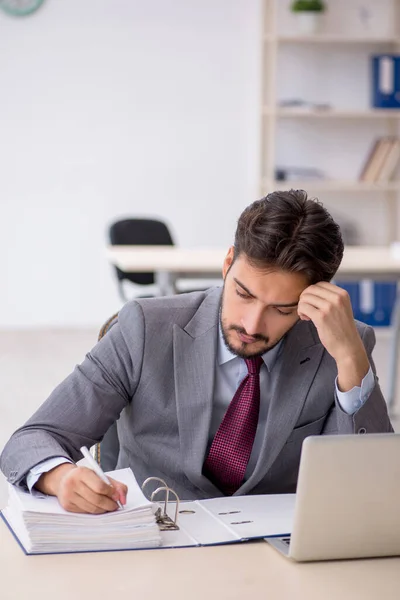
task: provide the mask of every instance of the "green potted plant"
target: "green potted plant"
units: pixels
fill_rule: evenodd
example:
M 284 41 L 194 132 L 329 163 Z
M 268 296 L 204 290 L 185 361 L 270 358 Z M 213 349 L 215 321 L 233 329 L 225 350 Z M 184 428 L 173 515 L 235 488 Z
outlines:
M 321 16 L 325 10 L 325 3 L 321 0 L 294 0 L 291 5 L 292 12 L 295 13 L 299 30 L 304 34 L 309 35 L 317 32 L 320 25 Z

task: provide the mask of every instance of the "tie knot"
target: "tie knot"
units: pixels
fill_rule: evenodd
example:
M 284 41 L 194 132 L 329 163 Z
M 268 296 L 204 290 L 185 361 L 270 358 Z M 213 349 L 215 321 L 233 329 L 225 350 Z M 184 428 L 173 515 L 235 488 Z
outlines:
M 248 370 L 249 374 L 254 375 L 258 374 L 260 370 L 260 368 L 263 362 L 263 360 L 261 356 L 256 356 L 258 357 L 253 357 L 245 360 Z

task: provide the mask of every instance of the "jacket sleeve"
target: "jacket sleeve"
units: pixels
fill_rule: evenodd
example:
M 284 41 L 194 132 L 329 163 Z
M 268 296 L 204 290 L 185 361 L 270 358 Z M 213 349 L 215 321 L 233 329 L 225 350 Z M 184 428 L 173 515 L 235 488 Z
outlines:
M 335 394 L 335 405 L 329 417 L 326 422 L 323 432 L 325 434 L 336 433 L 343 434 L 360 433 L 358 434 L 371 433 L 390 433 L 394 431 L 388 415 L 387 406 L 382 393 L 376 373 L 376 368 L 372 356 L 372 352 L 376 342 L 374 330 L 370 326 L 365 326 L 360 332 L 361 337 L 367 352 L 368 357 L 374 376 L 374 386 L 368 398 L 356 412 L 350 415 L 343 410 Z
M 24 484 L 26 476 L 32 467 L 43 461 L 56 456 L 76 460 L 82 459 L 79 449 L 84 445 L 89 447 L 100 441 L 110 426 L 119 416 L 124 407 L 130 402 L 139 381 L 142 364 L 144 340 L 144 320 L 141 307 L 133 301 L 121 310 L 118 321 L 74 370 L 51 394 L 30 419 L 14 433 L 6 445 L 0 458 L 0 468 L 11 484 Z

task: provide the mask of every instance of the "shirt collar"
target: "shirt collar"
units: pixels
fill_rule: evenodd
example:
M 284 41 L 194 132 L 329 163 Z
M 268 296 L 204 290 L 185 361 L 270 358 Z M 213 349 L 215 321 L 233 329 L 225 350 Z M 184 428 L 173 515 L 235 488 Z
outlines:
M 219 323 L 218 330 L 218 344 L 217 355 L 218 365 L 222 365 L 234 359 L 238 359 L 239 357 L 230 351 L 225 344 L 222 334 L 221 323 Z M 265 352 L 262 356 L 263 361 L 269 371 L 271 371 L 279 355 L 283 345 L 283 338 L 272 349 Z

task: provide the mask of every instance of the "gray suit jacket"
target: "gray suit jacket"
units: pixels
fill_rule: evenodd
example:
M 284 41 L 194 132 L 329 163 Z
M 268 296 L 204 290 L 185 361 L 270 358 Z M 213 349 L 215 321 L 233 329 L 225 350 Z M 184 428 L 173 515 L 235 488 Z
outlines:
M 213 288 L 205 292 L 198 292 L 165 298 L 145 299 L 129 302 L 120 312 L 118 322 L 45 402 L 23 427 L 15 432 L 5 447 L 0 460 L 0 467 L 10 482 L 20 484 L 31 468 L 43 460 L 56 456 L 81 458 L 79 448 L 83 445 L 91 446 L 100 440 L 112 423 L 117 419 L 121 450 L 117 467 L 131 466 L 139 483 L 149 476 L 162 477 L 182 498 L 191 499 L 223 495 L 202 473 L 210 426 L 218 330 L 218 317 L 221 289 Z M 392 428 L 377 380 L 371 396 L 355 414 L 350 416 L 341 409 L 335 397 L 334 381 L 337 374 L 335 362 L 320 343 L 315 327 L 311 322 L 299 321 L 288 334 L 279 366 L 277 392 L 271 403 L 260 456 L 251 477 L 242 485 L 236 494 L 286 493 L 295 491 L 302 441 L 309 435 L 335 433 L 391 432 Z M 375 343 L 374 331 L 358 322 L 358 328 L 369 356 Z

